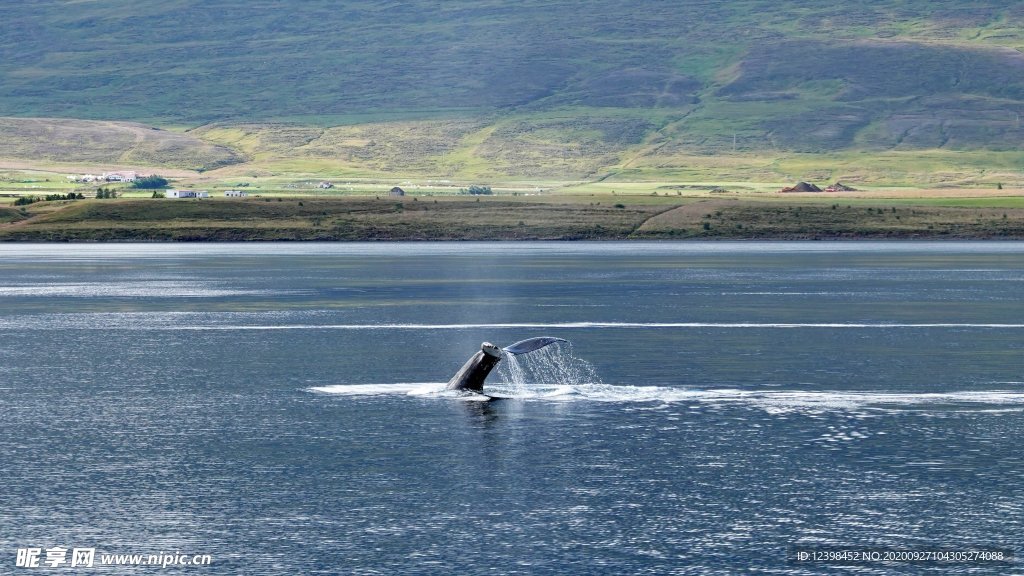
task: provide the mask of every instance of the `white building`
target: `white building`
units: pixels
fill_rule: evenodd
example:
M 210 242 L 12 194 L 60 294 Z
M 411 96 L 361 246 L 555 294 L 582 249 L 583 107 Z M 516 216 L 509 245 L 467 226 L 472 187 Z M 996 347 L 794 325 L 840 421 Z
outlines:
M 226 190 L 224 194 L 225 197 L 247 197 L 248 193 L 243 191 L 237 190 Z
M 137 174 L 133 171 L 120 171 L 116 172 L 104 173 L 102 177 L 109 182 L 135 182 Z
M 169 189 L 164 191 L 165 198 L 209 198 L 209 193 L 206 191 L 184 190 Z

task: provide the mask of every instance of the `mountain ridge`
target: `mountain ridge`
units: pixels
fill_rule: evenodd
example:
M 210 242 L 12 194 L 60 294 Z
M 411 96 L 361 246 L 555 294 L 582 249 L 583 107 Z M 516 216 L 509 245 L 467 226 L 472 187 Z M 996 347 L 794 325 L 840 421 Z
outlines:
M 200 152 L 146 157 L 156 164 L 206 170 L 263 159 L 296 158 L 358 171 L 447 175 L 588 178 L 677 167 L 695 157 L 740 155 L 886 153 L 896 151 L 991 151 L 1013 156 L 1024 144 L 1024 4 L 986 0 L 972 2 L 909 0 L 858 5 L 829 2 L 744 0 L 622 3 L 559 1 L 347 2 L 343 7 L 327 0 L 287 1 L 109 0 L 89 3 L 42 0 L 9 6 L 0 27 L 0 117 L 119 121 L 177 128 Z M 25 140 L 0 150 L 0 156 L 36 157 L 40 144 Z M 291 139 L 304 130 L 320 135 L 296 147 Z M 111 158 L 140 156 L 129 145 Z M 0 123 L 0 136 L 12 133 Z

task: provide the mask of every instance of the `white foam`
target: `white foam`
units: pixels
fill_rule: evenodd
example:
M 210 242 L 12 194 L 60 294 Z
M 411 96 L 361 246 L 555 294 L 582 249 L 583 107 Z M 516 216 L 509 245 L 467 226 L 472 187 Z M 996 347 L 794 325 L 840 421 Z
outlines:
M 437 385 L 430 383 L 395 383 L 393 384 L 346 384 L 322 386 L 309 388 L 310 391 L 319 393 L 350 396 L 369 396 L 384 395 L 409 394 L 419 389 L 428 386 L 433 387 Z M 440 384 L 442 390 L 444 384 Z
M 348 396 L 372 396 L 395 395 L 417 396 L 433 398 L 446 398 L 460 401 L 475 402 L 492 400 L 492 396 L 464 390 L 446 390 L 447 383 L 432 383 L 425 383 L 365 384 L 355 385 L 333 385 L 309 388 L 312 392 L 335 395 Z
M 393 384 L 337 385 L 311 388 L 315 392 L 353 396 L 398 395 L 413 395 L 423 397 L 485 399 L 490 396 L 527 401 L 572 401 L 634 403 L 654 402 L 665 403 L 690 403 L 700 405 L 744 405 L 774 411 L 809 409 L 822 410 L 847 410 L 868 408 L 885 409 L 905 409 L 917 407 L 948 407 L 974 410 L 987 407 L 998 407 L 1001 411 L 1024 410 L 1024 391 L 1008 390 L 958 391 L 929 393 L 913 393 L 862 391 L 822 391 L 788 390 L 757 391 L 728 388 L 702 389 L 698 388 L 620 385 L 589 383 L 572 385 L 553 383 L 522 386 L 505 384 L 486 385 L 483 396 L 443 390 L 446 383 L 401 383 Z

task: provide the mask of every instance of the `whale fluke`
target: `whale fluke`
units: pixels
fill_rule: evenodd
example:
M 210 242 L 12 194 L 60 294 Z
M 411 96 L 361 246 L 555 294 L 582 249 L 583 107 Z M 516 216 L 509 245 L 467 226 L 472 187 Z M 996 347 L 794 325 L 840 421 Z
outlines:
M 556 342 L 566 342 L 565 339 L 554 337 L 537 337 L 519 341 L 502 349 L 502 351 L 515 355 L 528 353 L 539 349 Z
M 483 382 L 492 369 L 501 361 L 502 353 L 498 347 L 488 342 L 484 342 L 481 346 L 481 350 L 475 353 L 452 378 L 446 386 L 446 390 L 469 390 L 478 393 L 482 392 Z
M 484 381 L 493 368 L 499 363 L 505 353 L 516 355 L 532 352 L 551 344 L 558 342 L 567 342 L 563 339 L 554 337 L 537 337 L 520 341 L 502 349 L 488 342 L 481 343 L 481 350 L 475 353 L 450 380 L 446 386 L 446 390 L 467 390 L 482 394 Z

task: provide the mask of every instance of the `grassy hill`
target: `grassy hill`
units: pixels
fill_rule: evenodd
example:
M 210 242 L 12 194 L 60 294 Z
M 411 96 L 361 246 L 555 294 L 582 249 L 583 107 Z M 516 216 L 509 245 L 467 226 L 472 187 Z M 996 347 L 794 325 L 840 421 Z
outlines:
M 18 157 L 57 162 L 118 165 L 132 164 L 206 170 L 243 161 L 243 156 L 233 149 L 205 142 L 193 136 L 162 130 L 136 123 L 64 119 L 26 118 L 0 118 L 0 158 Z
M 436 2 L 216 0 L 106 0 L 99 2 L 41 1 L 6 5 L 0 23 L 0 117 L 86 119 L 128 125 L 0 120 L 0 157 L 130 163 L 243 173 L 285 172 L 357 176 L 402 175 L 464 179 L 753 179 L 773 181 L 819 173 L 860 181 L 966 183 L 1021 180 L 1024 137 L 1024 4 L 1004 1 L 903 0 L 860 3 L 810 0 L 663 1 L 466 1 Z M 151 133 L 137 123 L 170 129 Z
M 83 241 L 106 240 L 215 241 L 316 240 L 548 240 L 703 239 L 810 239 L 815 238 L 1024 239 L 1024 205 L 1017 199 L 982 198 L 942 203 L 921 199 L 751 198 L 715 198 L 643 197 L 617 198 L 614 204 L 578 196 L 484 198 L 448 197 L 414 199 L 381 197 L 212 199 L 199 201 L 156 199 L 132 199 L 38 202 L 24 209 L 0 208 L 0 241 Z

